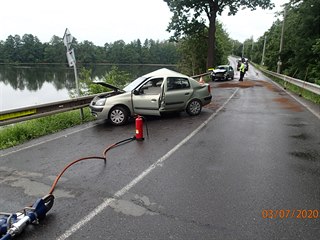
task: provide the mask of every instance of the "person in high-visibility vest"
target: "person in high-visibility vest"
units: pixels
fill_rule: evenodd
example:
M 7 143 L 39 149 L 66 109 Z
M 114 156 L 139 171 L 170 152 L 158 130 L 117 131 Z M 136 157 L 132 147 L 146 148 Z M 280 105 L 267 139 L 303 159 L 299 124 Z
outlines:
M 244 61 L 245 63 L 245 59 L 243 57 L 241 63 L 239 70 L 240 72 L 240 77 L 239 81 L 243 81 L 244 75 L 245 75 L 245 71 L 246 67 Z

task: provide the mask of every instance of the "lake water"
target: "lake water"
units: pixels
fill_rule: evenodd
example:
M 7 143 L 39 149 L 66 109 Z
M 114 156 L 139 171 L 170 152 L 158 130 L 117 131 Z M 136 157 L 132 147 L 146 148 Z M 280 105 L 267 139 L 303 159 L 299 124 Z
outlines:
M 69 68 L 64 66 L 23 66 L 10 66 L 0 65 L 0 111 L 2 111 L 24 107 L 31 106 L 58 101 L 70 99 L 70 91 L 74 91 L 75 87 L 74 72 L 73 68 Z M 132 66 L 126 65 L 118 66 L 119 70 L 125 71 L 131 74 L 132 80 L 151 71 L 161 68 L 162 66 L 149 66 L 136 65 Z M 111 69 L 110 65 L 91 66 L 92 72 L 92 79 L 99 80 L 107 72 Z M 173 66 L 167 68 L 175 70 Z

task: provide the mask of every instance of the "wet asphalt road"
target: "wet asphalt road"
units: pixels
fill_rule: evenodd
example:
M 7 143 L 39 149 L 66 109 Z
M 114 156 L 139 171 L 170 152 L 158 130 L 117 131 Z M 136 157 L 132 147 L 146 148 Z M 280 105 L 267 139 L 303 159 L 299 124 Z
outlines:
M 47 218 L 38 225 L 29 227 L 17 239 L 183 239 L 320 239 L 320 119 L 251 67 L 242 84 L 236 80 L 225 82 L 212 82 L 213 92 L 213 102 L 203 110 L 200 116 L 191 118 L 184 113 L 160 118 L 148 118 L 149 138 L 142 142 L 132 142 L 108 151 L 108 160 L 106 166 L 100 159 L 78 164 L 66 172 L 55 190 L 56 201 Z M 0 152 L 0 211 L 10 212 L 19 210 L 47 193 L 57 173 L 70 161 L 84 156 L 101 155 L 106 146 L 134 135 L 134 123 L 121 127 L 113 127 L 101 120 L 33 141 L 18 147 Z M 319 217 L 315 218 L 318 210 Z

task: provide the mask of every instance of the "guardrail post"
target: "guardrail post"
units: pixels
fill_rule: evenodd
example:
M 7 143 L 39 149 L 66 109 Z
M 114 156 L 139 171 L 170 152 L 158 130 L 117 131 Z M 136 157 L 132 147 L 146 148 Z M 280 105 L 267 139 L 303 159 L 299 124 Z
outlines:
M 84 120 L 84 115 L 83 108 L 80 108 L 81 121 L 83 122 Z

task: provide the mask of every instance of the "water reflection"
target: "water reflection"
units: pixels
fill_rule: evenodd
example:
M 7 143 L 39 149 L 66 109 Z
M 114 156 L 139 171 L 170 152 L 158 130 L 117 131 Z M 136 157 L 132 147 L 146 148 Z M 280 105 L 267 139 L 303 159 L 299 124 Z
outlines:
M 40 65 L 42 66 L 12 66 L 0 65 L 0 111 L 51 102 L 69 99 L 69 92 L 75 89 L 74 73 L 73 68 L 69 68 L 64 66 Z M 163 67 L 158 65 L 149 66 L 143 65 L 118 65 L 119 70 L 128 72 L 132 78 L 132 80 L 147 73 Z M 86 67 L 92 69 L 92 79 L 100 79 L 113 67 L 110 65 L 98 65 L 96 66 Z M 174 66 L 165 67 L 176 70 Z
M 0 66 L 0 81 L 6 85 L 10 85 L 14 90 L 23 90 L 36 91 L 40 89 L 45 82 L 51 83 L 58 90 L 66 88 L 66 89 L 70 89 L 74 87 L 74 78 L 73 71 L 70 71 L 70 69 L 58 67 L 32 67 Z

